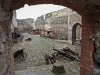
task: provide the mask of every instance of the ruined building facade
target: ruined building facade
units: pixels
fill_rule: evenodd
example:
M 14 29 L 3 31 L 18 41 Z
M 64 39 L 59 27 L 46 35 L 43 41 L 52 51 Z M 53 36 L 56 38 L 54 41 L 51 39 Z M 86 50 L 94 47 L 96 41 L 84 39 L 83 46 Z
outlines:
M 38 29 L 50 31 L 54 31 L 56 34 L 55 35 L 57 36 L 54 36 L 58 39 L 65 39 L 69 41 L 71 44 L 73 40 L 74 43 L 76 40 L 77 39 L 81 38 L 82 31 L 81 28 L 82 22 L 82 18 L 79 14 L 72 10 L 68 8 L 65 8 L 63 9 L 49 13 L 48 13 L 37 18 L 35 24 L 35 28 Z M 74 26 L 76 25 L 77 23 L 79 26 L 75 28 Z M 73 31 L 73 28 L 73 26 L 75 30 L 76 29 L 76 30 Z M 75 32 L 73 35 L 72 32 Z M 74 37 L 75 39 L 74 41 L 73 39 Z
M 26 32 L 30 33 L 32 31 L 34 24 L 34 19 L 30 18 L 26 18 L 28 19 L 17 19 L 17 23 L 18 25 L 17 26 L 18 30 L 22 32 Z

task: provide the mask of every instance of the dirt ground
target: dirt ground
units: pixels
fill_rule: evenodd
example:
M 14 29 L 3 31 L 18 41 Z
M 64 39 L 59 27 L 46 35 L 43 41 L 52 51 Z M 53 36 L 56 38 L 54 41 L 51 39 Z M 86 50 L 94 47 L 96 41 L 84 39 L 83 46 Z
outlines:
M 32 71 L 33 69 L 35 74 L 29 74 L 31 75 L 53 75 L 55 74 L 50 74 L 50 72 L 49 72 L 46 74 L 47 71 L 45 70 L 51 71 L 49 70 L 53 70 L 52 69 L 53 64 L 46 65 L 45 62 L 44 58 L 45 54 L 48 54 L 56 52 L 53 49 L 53 48 L 60 49 L 67 47 L 68 47 L 72 50 L 74 51 L 75 50 L 75 46 L 68 44 L 69 43 L 65 40 L 57 40 L 44 37 L 40 37 L 39 35 L 32 35 L 27 33 L 23 33 L 24 38 L 22 42 L 19 43 L 14 45 L 13 48 L 13 52 L 14 52 L 22 48 L 24 48 L 24 52 L 27 53 L 27 57 L 26 60 L 23 61 L 19 60 L 15 60 L 15 64 L 14 67 L 16 72 L 19 71 L 25 70 L 29 68 L 32 68 Z M 79 65 L 80 63 L 76 61 L 73 61 L 69 59 L 66 57 L 61 57 L 58 61 L 57 59 L 57 63 L 59 63 L 63 64 L 65 69 L 66 73 L 65 75 L 79 75 L 80 70 Z M 32 38 L 32 41 L 26 41 L 24 40 L 28 38 Z M 38 70 L 39 72 L 40 73 L 42 74 L 38 74 L 37 74 Z M 41 68 L 43 69 L 41 70 L 38 69 Z M 45 71 L 43 71 L 44 68 Z

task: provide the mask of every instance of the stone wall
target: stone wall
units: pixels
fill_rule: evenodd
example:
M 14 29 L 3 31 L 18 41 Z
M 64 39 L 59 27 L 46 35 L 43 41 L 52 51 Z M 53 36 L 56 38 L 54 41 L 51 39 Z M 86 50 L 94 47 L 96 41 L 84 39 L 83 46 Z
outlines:
M 43 15 L 39 17 L 38 17 L 35 22 L 35 29 L 40 29 L 44 30 L 45 28 L 44 29 L 45 22 L 44 15 Z
M 45 23 L 48 24 L 52 25 L 61 24 L 61 25 L 64 24 L 68 24 L 68 16 L 66 15 L 64 16 L 55 17 L 47 18 L 45 19 Z
M 15 27 L 17 27 L 17 16 L 16 18 L 17 15 L 15 9 L 13 12 L 12 23 L 14 26 Z
M 69 34 L 68 39 L 69 43 L 74 44 L 72 43 L 76 42 L 76 38 L 77 39 L 81 38 L 81 36 L 79 36 L 82 35 L 81 27 L 79 30 L 77 28 L 78 31 L 76 31 L 77 26 L 80 25 L 82 28 L 82 19 L 81 15 L 80 15 L 76 12 L 75 12 L 72 10 L 69 11 L 68 20 L 68 36 Z M 81 34 L 78 36 L 77 34 Z M 80 32 L 78 32 L 79 31 L 80 29 Z M 77 32 L 77 33 L 76 33 L 76 32 Z M 79 37 L 79 38 L 78 38 L 78 37 Z
M 55 31 L 56 33 L 56 38 L 59 39 L 67 39 L 67 35 L 68 36 L 66 32 L 67 32 L 68 26 L 68 12 L 67 14 L 68 8 L 64 8 L 66 9 L 63 9 L 53 12 L 46 14 L 45 13 L 45 17 L 43 16 L 38 17 L 36 21 L 35 26 L 38 30 L 39 29 L 50 31 Z
M 52 17 L 44 20 L 46 21 L 45 28 L 45 30 L 51 31 L 55 31 L 56 33 L 56 38 L 59 39 L 67 39 L 68 35 L 67 34 L 68 29 L 67 31 L 68 27 L 68 23 L 67 20 L 68 22 L 68 17 L 66 16 L 63 16 L 59 17 Z
M 36 28 L 39 29 L 51 31 L 55 31 L 56 33 L 56 38 L 59 39 L 68 39 L 68 34 L 68 30 L 70 27 L 72 31 L 74 25 L 77 23 L 81 24 L 82 20 L 81 16 L 74 11 L 68 8 L 65 8 L 57 11 L 56 11 L 46 14 L 45 13 L 45 18 L 43 15 L 37 18 L 35 25 Z M 76 32 L 77 32 L 76 36 L 77 34 L 76 39 L 78 39 L 82 37 L 80 36 L 82 32 L 81 28 L 79 26 Z M 69 38 L 70 36 L 71 35 L 72 36 L 70 33 Z M 69 39 L 70 41 L 72 38 Z
M 81 15 L 80 15 L 76 12 L 73 11 L 69 13 L 68 25 L 72 27 L 77 23 L 81 24 L 82 26 L 82 19 Z
M 9 1 L 9 2 L 1 1 L 3 2 L 0 1 L 1 2 L 0 7 L 0 75 L 14 75 L 13 60 L 12 54 L 13 56 L 12 51 L 11 48 L 12 50 L 12 45 L 11 30 L 11 24 L 12 20 L 11 20 L 13 13 L 14 12 L 9 11 L 11 10 L 6 8 L 9 7 L 9 6 L 10 0 Z
M 67 31 L 68 33 L 68 25 L 66 24 L 57 24 L 55 25 L 51 25 L 51 29 L 49 30 L 54 31 L 55 31 L 56 35 L 56 38 L 59 39 L 67 39 L 68 35 Z
M 13 14 L 11 27 L 13 33 L 14 31 L 14 27 L 17 27 L 17 19 L 16 15 L 17 17 L 16 12 L 14 9 Z
M 33 31 L 31 30 L 35 28 L 33 28 L 34 26 L 34 19 L 30 18 L 26 19 L 17 19 L 18 27 L 17 25 L 18 30 L 24 32 L 28 32 Z

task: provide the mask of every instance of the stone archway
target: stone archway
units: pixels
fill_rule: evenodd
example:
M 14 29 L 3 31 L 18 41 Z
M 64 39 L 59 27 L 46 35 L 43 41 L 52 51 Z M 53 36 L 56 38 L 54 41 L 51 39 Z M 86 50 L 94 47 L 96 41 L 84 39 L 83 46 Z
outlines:
M 81 41 L 82 46 L 81 55 L 80 70 L 80 75 L 92 75 L 91 68 L 95 66 L 95 61 L 93 60 L 94 46 L 93 42 L 90 41 L 90 37 L 92 33 L 91 30 L 92 32 L 93 26 L 93 17 L 90 16 L 92 16 L 90 11 L 92 10 L 95 11 L 94 9 L 100 10 L 99 9 L 94 7 L 95 3 L 92 4 L 89 0 L 88 1 L 86 0 L 87 1 L 79 0 L 81 1 L 69 0 L 56 0 L 58 1 L 52 0 L 6 0 L 6 3 L 4 0 L 3 2 L 5 6 L 5 9 L 8 11 L 4 11 L 9 14 L 13 13 L 10 11 L 16 10 L 24 6 L 24 4 L 32 5 L 43 4 L 53 4 L 60 5 L 71 8 L 72 9 L 78 13 L 82 16 L 82 43 Z M 11 75 L 11 72 L 10 73 L 9 70 L 11 71 L 11 63 L 10 64 L 4 63 L 5 64 L 10 65 L 9 67 L 8 65 L 7 69 L 3 75 L 5 74 L 10 75 Z M 6 46 L 7 46 L 7 50 L 10 51 L 11 47 L 8 45 L 11 44 L 11 41 L 6 41 L 5 47 Z M 8 37 L 12 34 L 5 34 L 7 39 L 9 40 L 12 38 Z M 10 29 L 9 27 L 11 26 L 7 27 L 6 32 L 10 33 Z M 4 22 L 1 19 L 0 18 L 0 23 Z M 5 29 L 3 28 L 7 26 L 5 25 L 3 25 L 2 29 Z M 0 10 L 2 10 L 3 7 L 0 6 Z M 13 15 L 8 15 L 8 17 L 10 17 Z M 7 60 L 9 60 L 9 58 L 4 58 Z M 3 53 L 5 54 L 3 55 L 7 55 L 7 53 Z M 96 21 L 96 22 L 100 23 L 97 21 Z M 1 15 L 1 11 L 0 13 Z M 3 51 L 5 52 L 5 50 Z M 95 13 L 94 14 L 95 16 Z
M 95 64 L 91 62 L 94 62 L 92 55 L 94 51 L 94 47 L 93 42 L 92 42 L 89 40 L 86 39 L 90 39 L 90 35 L 92 34 L 91 30 L 92 31 L 93 22 L 91 21 L 93 21 L 90 15 L 90 11 L 85 8 L 82 6 L 78 4 L 67 5 L 62 3 L 61 4 L 53 2 L 49 2 L 48 0 L 48 5 L 50 3 L 51 4 L 62 5 L 70 8 L 74 10 L 82 16 L 82 23 L 83 27 L 82 25 L 82 43 L 81 41 L 82 46 L 81 55 L 80 70 L 80 74 L 83 75 L 92 75 L 91 69 L 94 65 Z M 42 3 L 38 1 L 35 3 L 33 2 L 33 4 L 32 3 L 32 1 L 29 5 L 34 5 L 35 4 L 35 5 L 40 3 L 41 4 L 45 3 L 44 4 L 47 2 L 45 1 Z M 19 6 L 17 9 L 20 8 Z M 77 23 L 80 23 L 81 24 L 80 22 Z M 87 32 L 89 33 L 86 33 Z
M 68 40 L 70 44 L 74 44 L 72 43 L 76 42 L 76 30 L 75 30 L 78 24 L 81 25 L 82 25 L 82 16 L 77 13 L 78 12 L 73 11 L 72 13 L 69 13 L 68 18 Z
M 81 24 L 77 23 L 73 25 L 72 30 L 72 44 L 74 44 L 74 42 L 76 42 L 76 38 L 77 40 L 76 35 L 77 31 L 76 33 L 77 26 L 80 26 L 81 28 Z M 79 34 L 79 36 L 80 36 L 80 35 Z

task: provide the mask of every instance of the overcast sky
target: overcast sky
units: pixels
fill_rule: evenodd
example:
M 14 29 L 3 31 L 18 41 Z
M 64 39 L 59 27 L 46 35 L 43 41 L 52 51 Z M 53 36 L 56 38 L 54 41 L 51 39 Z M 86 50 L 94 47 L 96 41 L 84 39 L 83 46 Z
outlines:
M 23 19 L 28 18 L 32 18 L 36 19 L 38 17 L 47 13 L 59 10 L 64 8 L 66 7 L 56 5 L 48 4 L 40 4 L 42 5 L 38 5 L 30 6 L 26 5 L 22 8 L 21 8 L 16 11 L 17 13 L 17 19 Z

